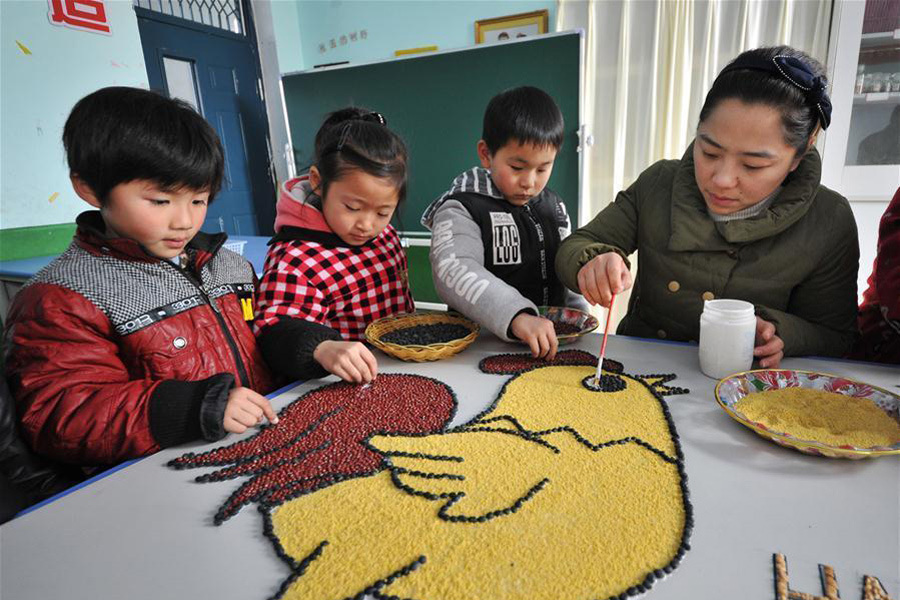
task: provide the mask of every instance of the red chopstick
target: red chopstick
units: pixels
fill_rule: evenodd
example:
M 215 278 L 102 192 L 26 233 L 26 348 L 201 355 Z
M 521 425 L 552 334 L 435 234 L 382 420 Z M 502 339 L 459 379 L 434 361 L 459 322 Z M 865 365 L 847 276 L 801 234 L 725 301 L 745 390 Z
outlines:
M 605 325 L 603 337 L 597 369 L 597 373 L 596 377 L 599 386 L 602 367 L 606 349 L 609 328 L 611 320 L 611 315 L 613 308 L 616 295 L 612 294 Z

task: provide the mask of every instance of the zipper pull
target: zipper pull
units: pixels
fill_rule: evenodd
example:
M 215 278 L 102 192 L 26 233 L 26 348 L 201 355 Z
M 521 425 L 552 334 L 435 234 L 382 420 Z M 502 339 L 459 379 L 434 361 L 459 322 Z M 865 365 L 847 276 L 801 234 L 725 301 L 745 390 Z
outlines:
M 209 296 L 204 293 L 213 311 L 218 314 L 222 314 L 217 304 L 215 299 Z

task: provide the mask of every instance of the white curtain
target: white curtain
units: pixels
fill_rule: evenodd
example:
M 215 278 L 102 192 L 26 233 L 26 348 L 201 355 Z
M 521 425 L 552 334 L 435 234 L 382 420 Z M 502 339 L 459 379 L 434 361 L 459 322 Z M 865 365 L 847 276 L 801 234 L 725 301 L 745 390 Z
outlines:
M 584 124 L 593 141 L 584 155 L 584 195 L 578 220 L 583 225 L 615 198 L 616 192 L 630 185 L 642 171 L 659 159 L 680 158 L 694 136 L 701 105 L 718 71 L 743 50 L 770 45 L 789 44 L 825 63 L 833 0 L 561 0 L 558 5 L 556 31 L 583 29 L 585 33 L 585 68 L 582 98 Z M 617 298 L 614 322 L 624 315 L 628 298 Z

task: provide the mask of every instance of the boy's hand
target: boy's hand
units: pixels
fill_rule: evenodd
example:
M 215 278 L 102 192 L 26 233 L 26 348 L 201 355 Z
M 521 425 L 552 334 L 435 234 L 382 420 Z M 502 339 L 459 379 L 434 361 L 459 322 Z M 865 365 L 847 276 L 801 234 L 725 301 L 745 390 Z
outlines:
M 316 348 L 313 354 L 313 358 L 328 371 L 346 381 L 356 383 L 370 383 L 377 376 L 377 360 L 368 348 L 361 342 L 338 341 L 328 340 L 320 343 Z
M 618 294 L 632 287 L 632 277 L 630 271 L 621 256 L 615 252 L 607 252 L 594 258 L 583 266 L 579 271 L 577 277 L 578 286 L 585 299 L 592 304 L 599 304 L 604 307 L 608 308 L 613 294 Z
M 528 344 L 534 357 L 551 360 L 555 357 L 558 347 L 558 342 L 553 324 L 550 320 L 523 312 L 516 316 L 511 323 L 510 328 L 514 336 Z
M 782 339 L 776 335 L 776 328 L 772 323 L 757 317 L 754 356 L 759 359 L 759 366 L 763 368 L 777 368 L 783 356 L 784 343 Z
M 278 424 L 278 418 L 268 399 L 248 388 L 242 387 L 235 387 L 229 393 L 224 415 L 224 428 L 227 432 L 236 433 L 243 433 L 249 428 L 261 423 L 264 416 L 272 424 Z

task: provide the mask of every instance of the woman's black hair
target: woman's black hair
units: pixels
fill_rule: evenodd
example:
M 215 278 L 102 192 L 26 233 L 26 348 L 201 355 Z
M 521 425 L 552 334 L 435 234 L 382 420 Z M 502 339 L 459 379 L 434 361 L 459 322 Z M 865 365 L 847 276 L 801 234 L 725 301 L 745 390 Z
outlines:
M 320 189 L 313 190 L 324 200 L 330 184 L 341 179 L 347 172 L 356 169 L 376 177 L 389 179 L 398 190 L 398 206 L 405 199 L 407 188 L 407 170 L 408 156 L 406 147 L 402 139 L 388 128 L 386 119 L 379 113 L 356 107 L 348 107 L 329 114 L 317 133 L 315 139 L 315 164 L 321 177 Z
M 70 171 L 87 184 L 101 203 L 105 203 L 109 193 L 116 185 L 136 180 L 149 180 L 167 190 L 187 189 L 209 192 L 210 202 L 220 190 L 224 171 L 224 155 L 218 136 L 208 122 L 189 105 L 180 100 L 167 98 L 152 91 L 127 87 L 107 87 L 89 94 L 76 103 L 64 125 L 63 140 Z
M 747 104 L 762 104 L 778 110 L 781 115 L 785 142 L 796 150 L 796 156 L 806 153 L 810 138 L 820 123 L 824 129 L 830 124 L 831 106 L 826 91 L 827 79 L 823 65 L 805 53 L 788 46 L 776 46 L 759 48 L 743 52 L 721 71 L 707 95 L 699 116 L 701 124 L 723 100 L 735 98 Z

